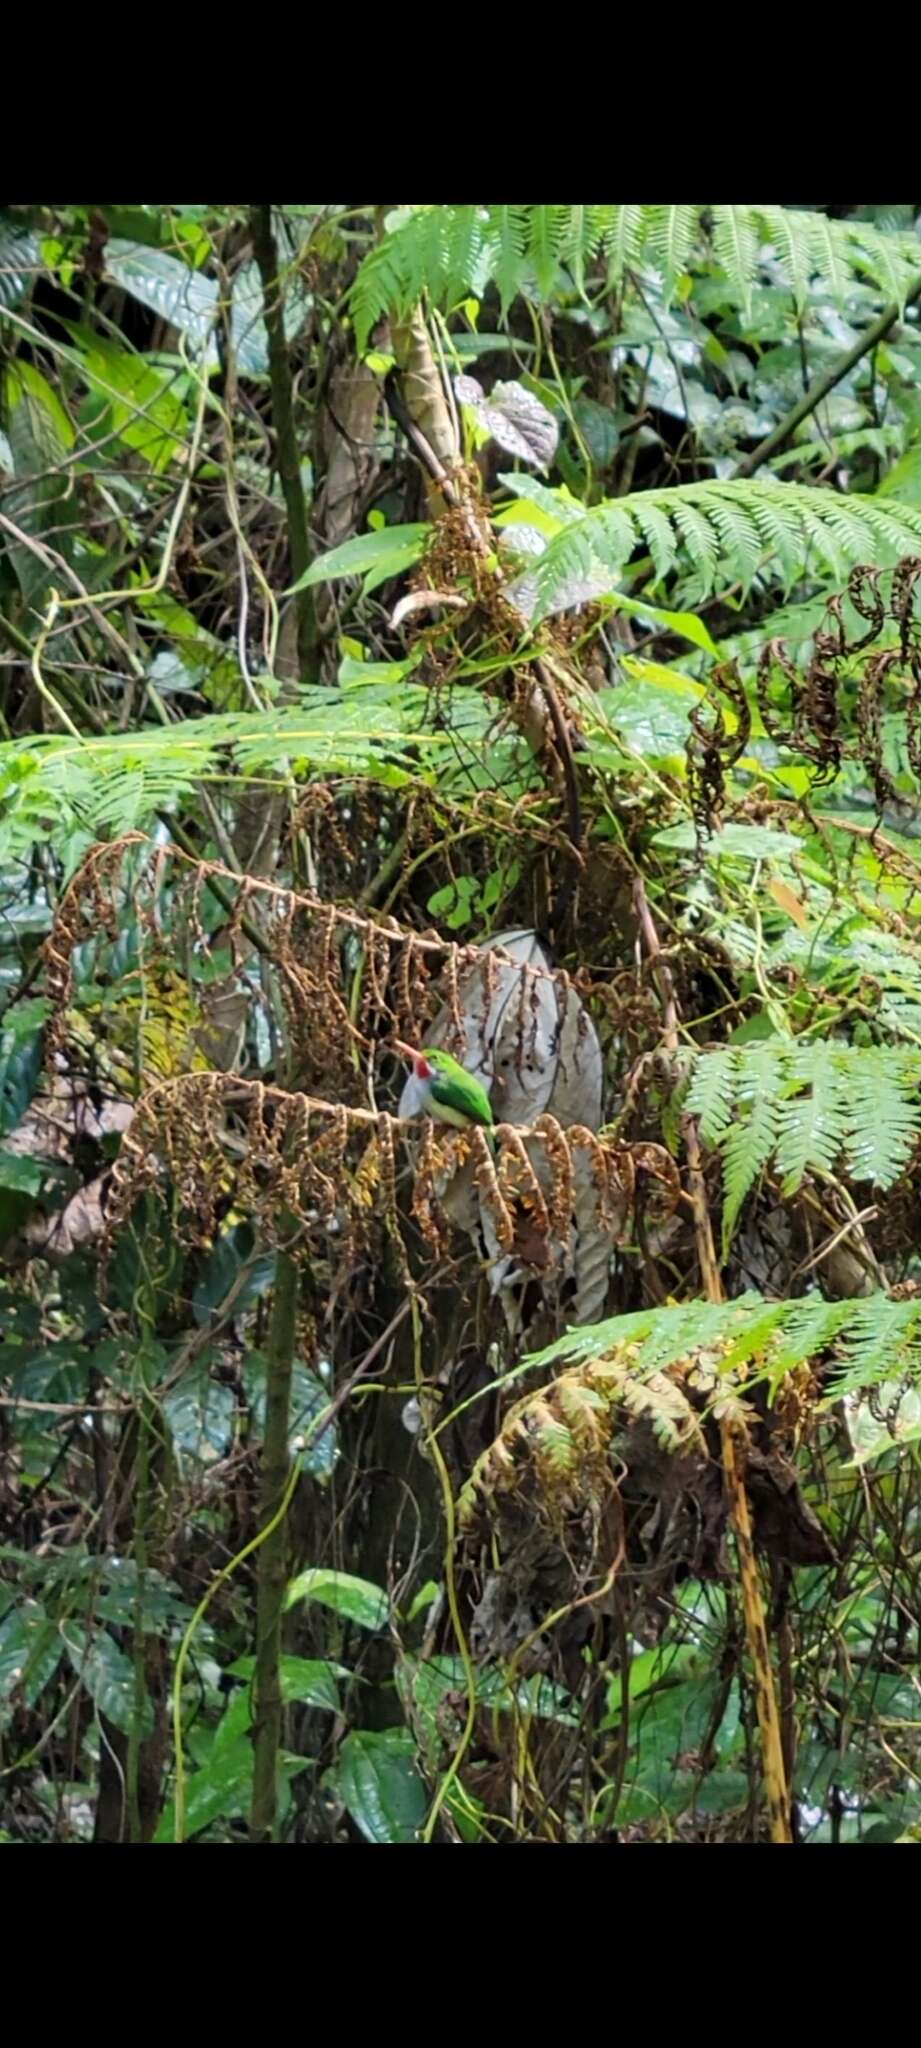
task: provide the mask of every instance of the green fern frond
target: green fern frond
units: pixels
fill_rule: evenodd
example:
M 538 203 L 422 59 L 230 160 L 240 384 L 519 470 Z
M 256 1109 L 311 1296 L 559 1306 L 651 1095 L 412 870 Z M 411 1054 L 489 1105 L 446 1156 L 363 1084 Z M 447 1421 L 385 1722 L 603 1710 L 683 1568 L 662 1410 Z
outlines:
M 656 1408 L 662 1440 L 675 1450 L 674 1431 L 687 1443 L 688 1412 L 696 1431 L 700 1419 L 673 1378 L 652 1362 L 666 1357 L 696 1369 L 696 1361 L 719 1365 L 714 1387 L 718 1401 L 725 1391 L 732 1399 L 743 1384 L 748 1395 L 759 1379 L 774 1391 L 786 1375 L 806 1365 L 821 1366 L 827 1376 L 823 1404 L 829 1408 L 846 1395 L 861 1397 L 878 1390 L 921 1388 L 921 1298 L 898 1303 L 882 1292 L 854 1301 L 826 1301 L 815 1291 L 800 1299 L 769 1302 L 754 1290 L 735 1300 L 716 1304 L 700 1300 L 612 1318 L 598 1325 L 575 1329 L 524 1362 L 528 1370 L 575 1357 L 581 1380 L 610 1390 L 610 1399 L 637 1414 Z M 872 1445 L 873 1456 L 890 1447 L 899 1436 L 881 1431 Z M 565 1376 L 553 1383 L 559 1390 Z
M 613 208 L 613 217 L 605 237 L 608 257 L 608 283 L 615 287 L 621 284 L 627 270 L 638 262 L 641 256 L 645 236 L 648 230 L 651 209 L 640 205 L 621 205 Z
M 506 205 L 493 209 L 493 243 L 495 254 L 493 260 L 493 273 L 499 293 L 502 318 L 506 316 L 518 290 L 524 267 L 528 241 L 528 207 Z
M 858 561 L 889 562 L 917 550 L 921 534 L 921 508 L 852 497 L 845 503 L 835 492 L 809 486 L 755 480 L 711 481 L 636 493 L 575 515 L 568 502 L 566 530 L 553 538 L 534 566 L 539 595 L 538 616 L 544 616 L 572 577 L 610 572 L 613 588 L 635 548 L 649 546 L 660 581 L 684 556 L 700 580 L 700 597 L 711 595 L 724 584 L 738 580 L 747 591 L 757 572 L 777 566 L 785 589 L 803 577 L 810 555 L 839 579 Z M 529 479 L 506 472 L 499 481 L 516 496 L 533 497 Z M 558 511 L 563 497 L 544 487 L 542 503 Z
M 173 805 L 201 782 L 241 777 L 281 781 L 289 772 L 358 775 L 394 785 L 431 773 L 435 760 L 456 754 L 458 741 L 480 744 L 491 714 L 480 694 L 459 689 L 457 708 L 444 730 L 433 727 L 424 691 L 401 680 L 399 687 L 371 684 L 341 691 L 318 687 L 304 691 L 300 708 L 262 713 L 222 714 L 187 720 L 170 728 L 148 727 L 137 732 L 76 739 L 69 736 L 39 735 L 0 744 L 0 863 L 22 855 L 35 842 L 46 841 L 52 820 L 59 844 L 82 834 L 82 852 L 92 839 L 148 826 L 157 810 Z
M 749 1192 L 771 1156 L 777 1141 L 779 1118 L 777 1050 L 770 1044 L 753 1046 L 747 1057 L 742 1059 L 736 1098 L 738 1115 L 728 1130 L 722 1150 L 724 1186 L 724 1203 L 722 1225 L 722 1256 L 725 1261 L 736 1222 Z
M 569 218 L 561 243 L 561 256 L 570 268 L 578 290 L 585 292 L 585 268 L 596 256 L 610 230 L 614 209 L 606 206 L 575 206 L 567 210 Z
M 571 1430 L 559 1416 L 555 1415 L 547 1403 L 539 1397 L 529 1405 L 529 1414 L 538 1456 L 555 1474 L 562 1474 L 572 1470 L 576 1457 L 576 1449 Z
M 701 1137 L 722 1153 L 725 1195 L 723 1233 L 725 1256 L 740 1210 L 757 1177 L 772 1159 L 783 1178 L 783 1195 L 793 1194 L 808 1170 L 829 1174 L 843 1161 L 852 1177 L 885 1189 L 908 1165 L 921 1133 L 921 1054 L 900 1048 L 857 1047 L 825 1042 L 768 1041 L 751 1047 L 725 1048 L 697 1055 L 686 1107 L 700 1118 Z
M 708 1147 L 714 1148 L 725 1135 L 733 1116 L 738 1053 L 732 1048 L 720 1048 L 712 1053 L 698 1057 L 685 1105 L 687 1111 L 698 1119 L 700 1136 Z
M 886 1188 L 910 1161 L 921 1126 L 921 1104 L 918 1099 L 921 1064 L 914 1054 L 879 1048 L 860 1049 L 856 1062 L 850 1062 L 847 1147 L 849 1168 L 855 1178 Z
M 779 206 L 757 208 L 759 222 L 765 241 L 775 250 L 785 282 L 789 285 L 798 313 L 802 312 L 807 302 L 813 257 L 812 247 L 807 234 L 803 233 L 798 215 Z
M 698 233 L 701 208 L 689 205 L 657 206 L 650 209 L 650 217 L 645 238 L 644 257 L 661 273 L 667 304 L 678 279 L 687 269 Z
M 882 1295 L 875 1295 L 849 1305 L 852 1312 L 840 1336 L 841 1369 L 835 1385 L 833 1398 L 859 1393 L 904 1377 L 921 1383 L 921 1298 L 898 1303 Z
M 801 312 L 815 286 L 827 287 L 841 303 L 852 280 L 867 280 L 887 299 L 902 303 L 921 272 L 921 246 L 911 233 L 886 231 L 865 222 L 831 221 L 824 214 L 772 206 L 637 205 L 610 207 L 608 206 L 418 207 L 379 241 L 364 259 L 352 289 L 351 306 L 360 351 L 365 348 L 375 321 L 385 314 L 405 315 L 425 289 L 445 310 L 468 290 L 481 294 L 490 278 L 498 287 L 503 318 L 531 269 L 541 293 L 548 296 L 565 261 L 581 291 L 587 266 L 605 252 L 609 283 L 615 287 L 639 264 L 661 277 L 667 299 L 678 277 L 689 270 L 722 271 L 729 293 L 747 310 L 753 288 L 774 258 Z
M 598 1417 L 604 1414 L 607 1405 L 601 1394 L 575 1377 L 563 1378 L 558 1383 L 559 1403 L 566 1421 L 575 1436 L 595 1441 L 599 1437 Z
M 719 264 L 729 278 L 740 280 L 742 295 L 743 310 L 747 316 L 750 310 L 752 284 L 756 273 L 759 251 L 759 238 L 756 224 L 752 217 L 752 209 L 740 206 L 715 206 L 712 210 L 712 240 L 714 253 Z
M 529 255 L 539 292 L 546 299 L 552 291 L 559 268 L 561 251 L 567 239 L 567 229 L 571 242 L 573 230 L 573 209 L 560 205 L 542 205 L 531 208 Z
M 829 1045 L 819 1043 L 781 1053 L 778 1063 L 785 1098 L 779 1103 L 776 1154 L 778 1169 L 784 1174 L 783 1191 L 785 1198 L 796 1191 L 809 1167 L 830 1174 L 844 1148 L 847 1130 L 848 1106 L 843 1073 L 828 1056 Z

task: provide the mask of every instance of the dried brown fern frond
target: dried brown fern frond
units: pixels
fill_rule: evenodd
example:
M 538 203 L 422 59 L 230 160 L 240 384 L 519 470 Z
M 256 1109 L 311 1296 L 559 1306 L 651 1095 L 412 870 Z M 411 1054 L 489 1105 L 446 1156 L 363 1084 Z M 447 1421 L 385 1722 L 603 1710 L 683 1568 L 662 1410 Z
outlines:
M 654 1372 L 638 1378 L 632 1370 L 636 1347 L 623 1347 L 617 1354 L 573 1367 L 537 1392 L 524 1397 L 510 1409 L 497 1439 L 480 1457 L 459 1498 L 460 1526 L 470 1533 L 502 1516 L 503 1495 L 557 1529 L 562 1515 L 575 1516 L 597 1508 L 614 1482 L 612 1455 L 615 1438 L 637 1420 L 649 1421 L 656 1439 L 669 1454 L 709 1456 L 699 1413 L 682 1384 L 695 1359 L 681 1361 L 667 1372 Z

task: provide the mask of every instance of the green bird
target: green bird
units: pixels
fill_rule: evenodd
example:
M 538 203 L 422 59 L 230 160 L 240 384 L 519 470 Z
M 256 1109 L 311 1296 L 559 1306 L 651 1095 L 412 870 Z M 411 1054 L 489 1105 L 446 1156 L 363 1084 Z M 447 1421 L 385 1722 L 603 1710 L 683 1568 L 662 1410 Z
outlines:
M 481 1081 L 449 1054 L 435 1047 L 418 1051 L 398 1041 L 394 1041 L 396 1050 L 411 1063 L 412 1072 L 401 1102 L 401 1112 L 405 1115 L 427 1114 L 438 1121 L 459 1129 L 466 1129 L 473 1125 L 491 1127 L 494 1121 L 489 1096 Z

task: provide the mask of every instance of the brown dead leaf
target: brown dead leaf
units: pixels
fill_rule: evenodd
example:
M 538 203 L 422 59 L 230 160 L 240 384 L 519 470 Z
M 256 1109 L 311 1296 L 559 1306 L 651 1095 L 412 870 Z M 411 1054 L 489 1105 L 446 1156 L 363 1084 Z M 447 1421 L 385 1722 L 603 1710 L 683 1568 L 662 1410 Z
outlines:
M 808 912 L 801 898 L 780 877 L 772 876 L 767 881 L 768 892 L 777 904 L 797 925 L 801 929 L 807 929 L 809 922 Z

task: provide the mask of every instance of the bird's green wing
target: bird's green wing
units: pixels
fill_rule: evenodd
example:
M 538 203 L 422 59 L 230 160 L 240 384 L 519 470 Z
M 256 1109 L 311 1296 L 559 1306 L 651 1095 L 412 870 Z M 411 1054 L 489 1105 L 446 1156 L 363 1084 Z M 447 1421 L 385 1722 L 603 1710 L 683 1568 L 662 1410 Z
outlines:
M 452 1062 L 452 1072 L 438 1071 L 432 1081 L 430 1091 L 433 1100 L 441 1106 L 451 1110 L 475 1124 L 491 1126 L 494 1120 L 489 1098 L 481 1082 Z

